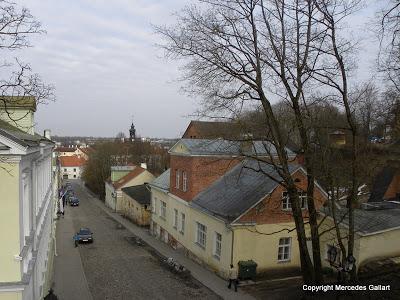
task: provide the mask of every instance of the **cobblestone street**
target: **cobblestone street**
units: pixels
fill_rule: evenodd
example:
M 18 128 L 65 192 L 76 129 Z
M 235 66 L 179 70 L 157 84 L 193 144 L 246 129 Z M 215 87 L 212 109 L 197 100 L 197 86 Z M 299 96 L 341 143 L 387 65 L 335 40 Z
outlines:
M 79 251 L 86 277 L 93 299 L 204 299 L 220 299 L 213 292 L 191 277 L 185 279 L 165 268 L 155 253 L 145 246 L 139 246 L 131 242 L 132 234 L 116 222 L 97 206 L 82 187 L 75 183 L 72 186 L 80 201 L 79 207 L 66 207 L 66 213 L 72 217 L 73 226 L 76 232 L 81 227 L 88 227 L 94 232 L 94 244 L 79 244 Z M 63 226 L 61 220 L 58 226 Z M 72 236 L 70 238 L 72 244 Z

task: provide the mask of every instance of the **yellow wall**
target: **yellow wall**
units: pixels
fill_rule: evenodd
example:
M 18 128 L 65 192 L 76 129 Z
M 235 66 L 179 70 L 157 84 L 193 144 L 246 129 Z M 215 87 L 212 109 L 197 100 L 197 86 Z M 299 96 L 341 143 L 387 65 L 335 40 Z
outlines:
M 400 255 L 400 229 L 390 231 L 382 232 L 370 235 L 364 235 L 364 236 L 356 234 L 355 239 L 354 256 L 356 259 L 357 268 L 370 260 Z M 337 239 L 335 230 L 331 230 L 321 236 L 321 256 L 324 266 L 329 266 L 329 263 L 326 258 L 327 245 L 334 245 L 338 247 Z M 331 218 L 326 218 L 320 229 L 321 232 L 328 228 L 333 228 L 333 222 Z M 347 236 L 347 227 L 342 226 L 341 231 L 342 236 Z M 344 245 L 347 252 L 347 239 L 344 239 Z
M 0 292 L 0 300 L 21 300 L 22 298 L 22 293 L 20 292 Z
M 176 199 L 152 187 L 152 198 L 157 198 L 156 207 L 156 213 L 152 215 L 152 220 L 162 227 L 180 243 L 184 247 L 190 251 L 198 259 L 216 271 L 222 276 L 226 276 L 231 262 L 231 230 L 226 227 L 225 223 L 217 219 L 211 217 L 189 207 L 185 201 Z M 205 250 L 196 244 L 197 222 L 207 226 L 207 240 Z M 216 231 L 222 235 L 221 256 L 219 260 L 213 255 L 214 243 L 214 237 Z M 167 211 L 165 220 L 159 216 L 160 206 L 160 200 L 167 202 Z M 185 229 L 183 235 L 180 231 L 181 217 L 181 213 L 185 213 Z M 174 228 L 173 224 L 174 220 L 174 209 L 178 209 L 178 227 Z
M 234 242 L 235 246 L 234 251 L 234 265 L 237 265 L 238 262 L 242 260 L 253 260 L 258 264 L 257 268 L 257 272 L 263 272 L 287 268 L 296 268 L 300 267 L 300 261 L 296 231 L 294 230 L 290 232 L 285 231 L 269 235 L 264 235 L 259 233 L 274 233 L 286 228 L 291 229 L 295 228 L 295 224 L 292 222 L 290 223 L 270 224 L 242 227 L 235 227 L 234 236 Z M 291 237 L 291 246 L 290 261 L 278 262 L 278 253 L 279 239 L 285 237 Z
M 0 282 L 6 282 L 21 281 L 20 262 L 15 260 L 14 255 L 20 255 L 19 216 L 19 164 L 15 163 L 0 163 L 0 200 L 1 204 L 0 215 L 0 239 L 1 243 L 0 250 Z
M 122 201 L 122 193 L 121 188 L 133 186 L 141 185 L 145 183 L 148 183 L 154 180 L 154 175 L 153 175 L 149 172 L 146 170 L 125 184 L 119 189 L 118 188 L 116 203 L 116 211 L 120 212 L 122 209 L 121 203 Z
M 383 257 L 400 256 L 400 229 L 396 229 L 398 230 L 389 231 L 376 234 L 375 235 L 365 236 L 360 239 L 359 248 L 359 264 L 363 265 L 362 264 L 373 258 Z
M 150 224 L 150 205 L 147 205 L 147 209 L 139 203 L 133 199 L 123 192 L 123 196 L 121 202 L 121 213 L 125 216 L 132 220 L 135 223 L 141 226 L 145 226 Z
M 15 126 L 15 122 L 13 120 L 17 120 L 17 124 L 18 124 L 16 127 L 30 134 L 34 134 L 34 130 L 33 126 L 34 122 L 34 113 L 31 111 L 26 109 L 16 108 L 10 108 L 7 113 L 6 111 L 2 110 L 0 112 L 0 119 L 5 121 L 11 124 L 11 125 Z M 12 120 L 10 118 L 8 114 L 9 112 L 12 119 Z

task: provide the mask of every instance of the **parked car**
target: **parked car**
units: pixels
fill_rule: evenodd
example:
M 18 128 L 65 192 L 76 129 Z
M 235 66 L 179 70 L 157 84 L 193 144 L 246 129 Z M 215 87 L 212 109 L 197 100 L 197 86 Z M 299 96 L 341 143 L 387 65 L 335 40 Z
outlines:
M 76 234 L 75 236 L 77 241 L 80 242 L 88 242 L 92 243 L 93 241 L 93 234 L 89 228 L 80 228 L 80 229 Z
M 69 197 L 69 204 L 72 206 L 79 206 L 79 199 L 77 197 L 73 196 Z

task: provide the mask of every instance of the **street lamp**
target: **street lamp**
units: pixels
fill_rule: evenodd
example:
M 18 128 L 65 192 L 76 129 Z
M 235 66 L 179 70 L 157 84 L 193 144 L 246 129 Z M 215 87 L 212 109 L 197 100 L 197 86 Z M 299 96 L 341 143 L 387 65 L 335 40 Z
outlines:
M 338 282 L 340 282 L 342 278 L 342 272 L 348 273 L 352 271 L 355 265 L 356 259 L 351 255 L 348 256 L 343 263 L 337 263 L 336 261 L 338 253 L 338 251 L 335 246 L 331 246 L 328 250 L 327 255 L 328 253 L 328 260 L 331 266 L 335 267 L 338 273 Z

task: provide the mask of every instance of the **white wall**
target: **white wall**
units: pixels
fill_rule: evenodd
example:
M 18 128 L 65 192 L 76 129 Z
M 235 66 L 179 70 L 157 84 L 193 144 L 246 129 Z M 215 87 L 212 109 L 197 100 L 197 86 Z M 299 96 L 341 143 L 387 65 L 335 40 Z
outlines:
M 61 176 L 63 179 L 66 174 L 68 177 L 68 179 L 77 179 L 81 178 L 82 170 L 84 168 L 80 167 L 65 167 L 61 166 L 60 170 L 61 174 Z

